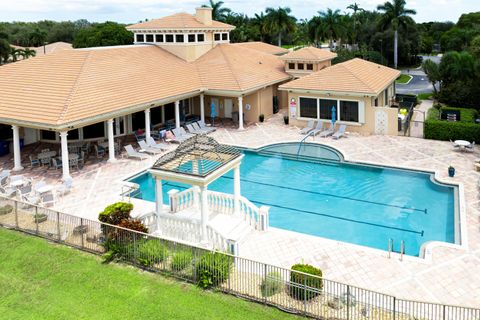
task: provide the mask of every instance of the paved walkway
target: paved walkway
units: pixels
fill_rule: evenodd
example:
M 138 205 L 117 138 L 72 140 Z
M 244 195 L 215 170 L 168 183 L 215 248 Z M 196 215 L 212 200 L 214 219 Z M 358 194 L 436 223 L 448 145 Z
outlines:
M 411 257 L 399 262 L 398 256 L 387 259 L 386 252 L 273 228 L 267 233 L 252 232 L 241 246 L 240 255 L 286 267 L 301 261 L 319 266 L 327 278 L 395 295 L 399 297 L 475 307 L 480 307 L 480 200 L 477 189 L 478 173 L 473 170 L 473 162 L 479 155 L 478 150 L 474 153 L 462 153 L 454 151 L 448 142 L 434 141 L 405 137 L 375 136 L 350 135 L 339 140 L 317 138 L 316 141 L 332 146 L 343 152 L 347 160 L 361 161 L 420 168 L 427 170 L 437 170 L 443 179 L 447 179 L 447 168 L 450 164 L 456 167 L 457 175 L 452 181 L 464 183 L 467 217 L 468 249 L 436 248 L 431 262 Z M 57 209 L 94 220 L 105 206 L 119 200 L 122 187 L 122 179 L 152 165 L 156 157 L 151 157 L 144 161 L 121 159 L 115 163 L 100 162 L 87 166 L 79 172 L 74 172 L 74 190 L 58 202 Z M 245 131 L 221 128 L 211 135 L 220 142 L 249 147 L 258 147 L 265 144 L 287 141 L 298 141 L 302 138 L 294 126 L 285 126 L 281 115 L 277 115 L 264 123 L 249 125 Z M 50 183 L 59 184 L 60 172 L 40 168 L 24 170 L 24 174 L 31 176 L 37 181 L 43 179 Z M 153 203 L 135 202 L 135 213 L 153 211 Z M 12 159 L 6 156 L 2 160 L 5 168 L 11 165 Z

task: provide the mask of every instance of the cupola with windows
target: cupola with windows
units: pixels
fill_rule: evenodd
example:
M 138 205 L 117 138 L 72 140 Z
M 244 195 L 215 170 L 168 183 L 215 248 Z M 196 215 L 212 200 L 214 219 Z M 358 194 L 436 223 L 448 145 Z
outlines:
M 296 78 L 298 78 L 311 73 L 317 71 L 321 70 L 327 67 L 331 66 L 331 62 L 338 54 L 326 50 L 314 47 L 305 47 L 298 50 L 292 51 L 279 58 L 285 61 L 285 71 Z

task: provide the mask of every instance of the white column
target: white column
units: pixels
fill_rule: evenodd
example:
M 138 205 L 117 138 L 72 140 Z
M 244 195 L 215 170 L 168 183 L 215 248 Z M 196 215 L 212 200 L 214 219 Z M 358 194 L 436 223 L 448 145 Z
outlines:
M 205 122 L 205 111 L 204 98 L 204 94 L 202 94 L 204 93 L 200 94 L 200 113 L 201 121 L 204 122 Z
M 156 223 L 156 231 L 160 232 L 160 216 L 163 212 L 163 199 L 162 184 L 162 180 L 157 178 L 155 178 L 155 184 L 156 204 L 156 212 L 157 216 Z
M 241 195 L 240 180 L 240 167 L 238 164 L 238 166 L 234 168 L 234 213 L 237 215 L 241 214 L 240 213 L 240 199 Z
M 208 199 L 208 191 L 207 186 L 202 186 L 201 189 L 201 225 L 202 231 L 201 235 L 202 241 L 204 244 L 208 243 L 207 230 L 207 226 L 209 218 Z
M 108 143 L 109 153 L 109 157 L 108 161 L 111 162 L 112 162 L 116 161 L 115 157 L 114 138 L 114 121 L 113 119 L 109 119 L 107 122 Z
M 62 131 L 64 132 L 60 132 L 61 143 L 62 159 L 62 169 L 63 175 L 61 179 L 66 180 L 71 178 L 69 172 L 69 160 L 68 143 L 67 139 L 68 133 L 67 131 Z
M 13 134 L 13 140 L 14 166 L 13 171 L 19 171 L 23 169 L 22 165 L 21 164 L 21 157 L 20 144 L 19 127 L 15 125 L 12 126 Z
M 175 122 L 177 130 L 179 127 L 180 129 L 180 112 L 179 107 L 180 101 L 178 100 L 176 101 L 175 102 Z
M 239 112 L 239 125 L 238 130 L 244 130 L 243 123 L 243 97 L 241 96 L 239 97 L 238 98 L 238 102 L 239 108 L 238 106 Z
M 150 113 L 150 109 L 146 109 L 145 112 L 145 134 L 146 138 L 150 137 L 151 135 L 151 126 Z

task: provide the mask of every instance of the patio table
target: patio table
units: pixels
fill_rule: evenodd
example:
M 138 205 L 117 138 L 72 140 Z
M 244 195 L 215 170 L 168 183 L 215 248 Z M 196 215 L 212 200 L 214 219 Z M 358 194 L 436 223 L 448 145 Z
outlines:
M 468 141 L 464 140 L 455 140 L 454 143 L 459 146 L 464 147 L 470 146 L 472 144 Z
M 51 158 L 56 156 L 57 152 L 55 151 L 49 151 L 47 152 L 43 152 L 38 154 L 37 157 L 38 159 Z
M 49 192 L 53 190 L 53 186 L 51 185 L 45 185 L 35 190 L 39 193 L 40 194 L 41 194 Z
M 14 187 L 19 187 L 23 185 L 26 181 L 23 179 L 19 179 L 21 180 L 16 180 L 10 183 L 11 186 Z

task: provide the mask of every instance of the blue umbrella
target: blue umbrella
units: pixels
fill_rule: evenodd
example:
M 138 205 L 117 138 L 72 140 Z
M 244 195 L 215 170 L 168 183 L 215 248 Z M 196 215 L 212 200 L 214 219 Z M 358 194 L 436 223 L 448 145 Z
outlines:
M 332 108 L 332 117 L 331 122 L 332 120 L 332 125 L 334 126 L 337 119 L 336 118 L 336 108 L 334 105 Z
M 215 106 L 213 99 L 211 102 L 211 110 L 210 117 L 212 118 L 212 122 L 214 122 L 214 118 L 216 117 Z

